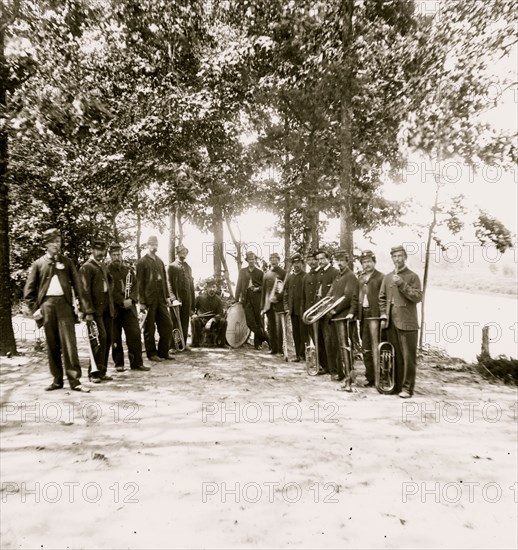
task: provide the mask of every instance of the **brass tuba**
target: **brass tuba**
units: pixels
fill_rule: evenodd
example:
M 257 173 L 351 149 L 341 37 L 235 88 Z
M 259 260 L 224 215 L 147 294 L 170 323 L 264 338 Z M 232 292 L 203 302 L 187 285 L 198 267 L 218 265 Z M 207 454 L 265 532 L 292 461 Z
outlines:
M 374 317 L 365 319 L 369 324 L 369 329 L 371 336 L 372 350 L 374 366 L 375 380 L 375 387 L 379 393 L 388 395 L 393 393 L 395 386 L 395 350 L 393 345 L 387 341 L 381 341 L 380 318 Z
M 344 300 L 345 296 L 335 299 L 327 295 L 305 311 L 302 318 L 304 323 L 313 326 L 313 341 L 306 345 L 306 366 L 307 374 L 311 376 L 316 376 L 320 369 L 318 356 L 319 352 L 318 341 L 318 321 L 324 316 L 331 311 Z

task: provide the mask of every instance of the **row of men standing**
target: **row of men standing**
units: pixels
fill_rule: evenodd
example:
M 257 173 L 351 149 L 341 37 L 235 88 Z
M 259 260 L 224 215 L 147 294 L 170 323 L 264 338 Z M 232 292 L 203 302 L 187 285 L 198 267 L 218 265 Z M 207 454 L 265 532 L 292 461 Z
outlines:
M 329 296 L 336 300 L 343 295 L 343 300 L 318 323 L 319 374 L 330 374 L 333 380 L 340 381 L 346 378 L 339 349 L 338 320 L 350 321 L 359 320 L 367 388 L 375 385 L 374 360 L 368 319 L 376 318 L 381 320 L 381 329 L 386 331 L 385 338 L 394 345 L 396 369 L 396 393 L 405 398 L 413 394 L 415 382 L 418 322 L 416 304 L 422 300 L 421 284 L 418 276 L 406 266 L 407 252 L 401 245 L 391 248 L 391 258 L 395 267 L 394 271 L 384 275 L 376 269 L 376 257 L 372 251 L 366 250 L 359 256 L 363 271 L 358 279 L 349 267 L 349 258 L 346 251 L 340 250 L 335 255 L 339 269 L 331 265 L 331 255 L 322 249 L 307 256 L 309 271 L 305 273 L 303 257 L 299 254 L 293 255 L 290 260 L 293 270 L 286 278 L 286 272 L 279 266 L 280 260 L 279 255 L 275 253 L 270 256 L 271 269 L 265 274 L 255 266 L 257 256 L 252 252 L 247 252 L 246 259 L 248 266 L 240 270 L 235 298 L 244 304 L 247 324 L 254 333 L 254 345 L 258 350 L 264 340 L 269 343 L 272 354 L 280 353 L 282 348 L 282 332 L 279 327 L 281 315 L 288 314 L 291 320 L 296 356 L 294 361 L 305 360 L 305 346 L 314 338 L 303 321 L 303 314 L 324 297 Z M 280 279 L 285 283 L 283 291 L 271 304 L 269 299 L 277 293 L 271 291 Z M 268 334 L 264 329 L 263 316 L 266 312 L 268 323 Z
M 78 306 L 86 322 L 97 329 L 97 345 L 92 347 L 96 369 L 89 368 L 89 379 L 95 383 L 113 380 L 106 372 L 111 348 L 116 371 L 124 371 L 124 357 L 122 345 L 122 330 L 125 332 L 130 369 L 146 371 L 150 370 L 143 362 L 137 302 L 141 311 L 147 313 L 144 327 L 145 349 L 148 358 L 154 362 L 173 358 L 169 355 L 173 329 L 169 306 L 179 298 L 183 301 L 181 318 L 183 334 L 187 335 L 190 312 L 195 306 L 192 273 L 185 260 L 188 250 L 184 247 L 178 247 L 178 260 L 169 266 L 169 286 L 164 264 L 157 255 L 158 241 L 156 237 L 150 237 L 147 242 L 148 252 L 138 261 L 136 274 L 122 259 L 121 245 L 114 244 L 109 247 L 111 261 L 105 265 L 107 246 L 104 241 L 96 239 L 92 242 L 90 258 L 77 271 L 72 261 L 61 253 L 61 235 L 55 228 L 43 233 L 43 239 L 47 252 L 32 264 L 25 287 L 24 296 L 30 310 L 39 327 L 45 328 L 49 366 L 54 381 L 45 389 L 50 391 L 63 387 L 65 374 L 72 390 L 86 391 L 81 384 L 81 370 L 78 357 L 75 327 Z M 218 312 L 222 314 L 222 304 L 218 297 Z M 159 334 L 158 346 L 155 341 L 156 328 Z M 203 296 L 200 296 L 200 309 L 203 304 Z M 204 324 L 210 319 L 205 315 Z M 214 297 L 208 301 L 213 305 Z

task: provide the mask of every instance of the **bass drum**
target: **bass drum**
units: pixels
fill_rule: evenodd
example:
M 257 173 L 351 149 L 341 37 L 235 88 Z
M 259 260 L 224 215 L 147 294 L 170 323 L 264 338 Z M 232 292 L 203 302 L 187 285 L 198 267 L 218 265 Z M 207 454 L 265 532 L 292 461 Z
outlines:
M 237 302 L 228 308 L 226 316 L 227 323 L 226 336 L 227 343 L 233 348 L 238 348 L 244 344 L 248 339 L 251 332 L 246 323 L 245 309 L 243 303 Z

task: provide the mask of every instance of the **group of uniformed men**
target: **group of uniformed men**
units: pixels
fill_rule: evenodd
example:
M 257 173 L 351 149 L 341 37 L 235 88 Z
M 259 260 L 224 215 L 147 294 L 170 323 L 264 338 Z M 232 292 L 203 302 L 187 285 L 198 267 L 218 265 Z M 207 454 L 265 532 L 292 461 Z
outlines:
M 271 354 L 282 353 L 283 331 L 279 329 L 285 315 L 290 316 L 296 356 L 293 361 L 304 361 L 306 347 L 314 337 L 303 320 L 304 313 L 325 297 L 332 297 L 331 305 L 341 297 L 345 297 L 318 322 L 318 374 L 330 374 L 333 380 L 342 381 L 346 376 L 340 350 L 340 336 L 337 332 L 340 325 L 332 320 L 359 321 L 363 360 L 365 365 L 366 387 L 375 386 L 374 358 L 368 319 L 380 319 L 387 340 L 395 347 L 395 393 L 404 398 L 412 397 L 414 391 L 416 368 L 418 322 L 416 305 L 422 298 L 420 278 L 406 266 L 407 255 L 403 246 L 392 247 L 390 252 L 395 269 L 386 275 L 377 270 L 375 254 L 369 250 L 362 251 L 360 258 L 362 273 L 357 277 L 349 266 L 349 257 L 346 251 L 340 250 L 334 254 L 339 268 L 333 267 L 331 255 L 324 249 L 310 253 L 306 259 L 310 271 L 304 271 L 305 262 L 300 254 L 294 254 L 290 260 L 292 272 L 288 274 L 279 266 L 280 258 L 276 252 L 270 256 L 271 269 L 265 273 L 256 266 L 256 255 L 250 251 L 245 256 L 248 266 L 240 270 L 235 298 L 244 304 L 247 324 L 254 334 L 254 345 L 258 350 L 266 340 L 269 345 Z M 268 330 L 264 329 L 263 314 L 266 314 Z
M 92 356 L 88 377 L 92 383 L 114 380 L 106 371 L 111 350 L 116 371 L 124 371 L 124 356 L 122 344 L 122 329 L 125 333 L 130 369 L 137 371 L 149 371 L 150 367 L 143 364 L 138 307 L 143 318 L 144 346 L 148 359 L 155 362 L 173 359 L 170 350 L 175 328 L 172 319 L 177 316 L 171 311 L 178 307 L 178 322 L 182 330 L 182 350 L 191 350 L 185 345 L 190 317 L 193 324 L 193 345 L 199 345 L 206 333 L 212 334 L 214 344 L 225 347 L 226 322 L 223 316 L 223 302 L 216 292 L 216 283 L 212 278 L 206 282 L 206 290 L 195 299 L 191 267 L 185 262 L 189 250 L 182 245 L 177 248 L 178 258 L 169 266 L 167 275 L 164 263 L 157 255 L 158 241 L 156 237 L 150 237 L 147 242 L 148 251 L 136 264 L 136 274 L 122 258 L 121 246 L 116 243 L 109 246 L 103 240 L 95 239 L 91 245 L 91 256 L 77 271 L 72 261 L 61 253 L 61 235 L 56 229 L 45 231 L 43 237 L 47 252 L 33 263 L 25 286 L 24 295 L 30 310 L 39 327 L 43 326 L 46 338 L 49 367 L 54 380 L 45 390 L 50 391 L 63 388 L 65 374 L 73 391 L 90 391 L 81 384 L 81 369 L 78 356 L 75 326 L 80 311 L 89 327 L 89 334 Z M 110 262 L 104 262 L 109 250 Z M 155 339 L 156 329 L 159 335 L 158 344 Z
M 155 236 L 147 240 L 148 252 L 137 262 L 136 273 L 123 261 L 121 247 L 117 242 L 109 246 L 98 238 L 92 242 L 90 257 L 77 272 L 72 261 L 61 253 L 61 235 L 53 228 L 43 234 L 47 252 L 32 265 L 25 288 L 25 298 L 36 322 L 44 327 L 50 370 L 54 381 L 45 389 L 51 391 L 64 387 L 64 372 L 73 391 L 90 391 L 82 386 L 75 331 L 78 308 L 91 328 L 95 326 L 89 377 L 93 383 L 113 380 L 106 372 L 110 351 L 117 371 L 124 371 L 122 329 L 125 333 L 131 370 L 150 371 L 143 363 L 138 306 L 143 319 L 145 352 L 149 360 L 156 362 L 173 359 L 170 353 L 175 331 L 181 328 L 182 350 L 190 350 L 185 341 L 191 321 L 192 346 L 199 346 L 210 334 L 214 344 L 225 347 L 226 322 L 221 298 L 217 294 L 216 280 L 210 279 L 206 284 L 206 291 L 195 298 L 192 270 L 186 261 L 188 249 L 181 244 L 177 249 L 177 259 L 166 268 L 157 254 L 158 241 Z M 418 276 L 406 266 L 407 253 L 401 245 L 390 249 L 395 269 L 385 276 L 376 269 L 376 256 L 368 249 L 359 256 L 363 271 L 358 278 L 351 269 L 348 253 L 341 250 L 334 254 L 339 268 L 332 266 L 330 253 L 320 249 L 305 258 L 310 269 L 306 273 L 304 259 L 298 252 L 290 258 L 290 274 L 280 267 L 280 256 L 274 252 L 270 257 L 270 269 L 265 273 L 256 266 L 257 256 L 249 250 L 246 255 L 247 266 L 239 271 L 235 300 L 243 303 L 248 327 L 254 334 L 254 345 L 257 350 L 266 342 L 272 355 L 282 353 L 284 332 L 280 327 L 290 317 L 297 363 L 305 359 L 306 347 L 314 337 L 303 320 L 304 313 L 326 296 L 336 299 L 344 297 L 318 324 L 319 374 L 330 374 L 333 380 L 340 381 L 345 378 L 344 366 L 339 354 L 340 336 L 332 319 L 359 320 L 367 388 L 375 385 L 374 361 L 367 319 L 379 318 L 387 339 L 395 348 L 395 392 L 404 399 L 413 395 L 415 381 L 418 325 L 416 304 L 422 300 L 421 284 Z M 265 314 L 267 319 L 267 331 L 262 318 Z M 107 250 L 111 261 L 105 263 Z M 156 329 L 159 335 L 158 345 L 155 340 Z M 175 317 L 180 327 L 174 328 Z

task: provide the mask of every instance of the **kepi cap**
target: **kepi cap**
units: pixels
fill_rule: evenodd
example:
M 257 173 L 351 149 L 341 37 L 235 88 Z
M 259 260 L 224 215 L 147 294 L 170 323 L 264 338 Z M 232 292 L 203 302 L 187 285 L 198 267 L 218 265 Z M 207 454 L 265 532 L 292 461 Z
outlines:
M 392 247 L 390 251 L 390 255 L 392 256 L 394 254 L 398 252 L 404 252 L 406 256 L 406 253 L 407 255 L 405 248 L 401 245 L 397 245 L 399 246 Z
M 254 259 L 256 258 L 256 254 L 252 251 L 247 251 L 245 257 L 246 260 L 250 259 Z
M 155 236 L 151 236 L 147 239 L 147 243 L 148 245 L 153 244 L 157 244 L 158 246 L 158 238 Z
M 374 253 L 370 250 L 363 250 L 360 255 L 360 262 L 364 260 L 365 259 L 371 259 L 375 262 L 376 262 L 376 258 Z
M 299 253 L 294 253 L 291 257 L 290 259 L 292 262 L 299 261 L 303 261 L 302 255 Z
M 121 245 L 117 243 L 111 243 L 109 247 L 109 251 L 110 253 L 114 252 L 119 251 L 122 249 Z
M 91 241 L 91 247 L 94 249 L 105 249 L 107 248 L 107 244 L 106 241 L 100 238 L 96 238 Z

